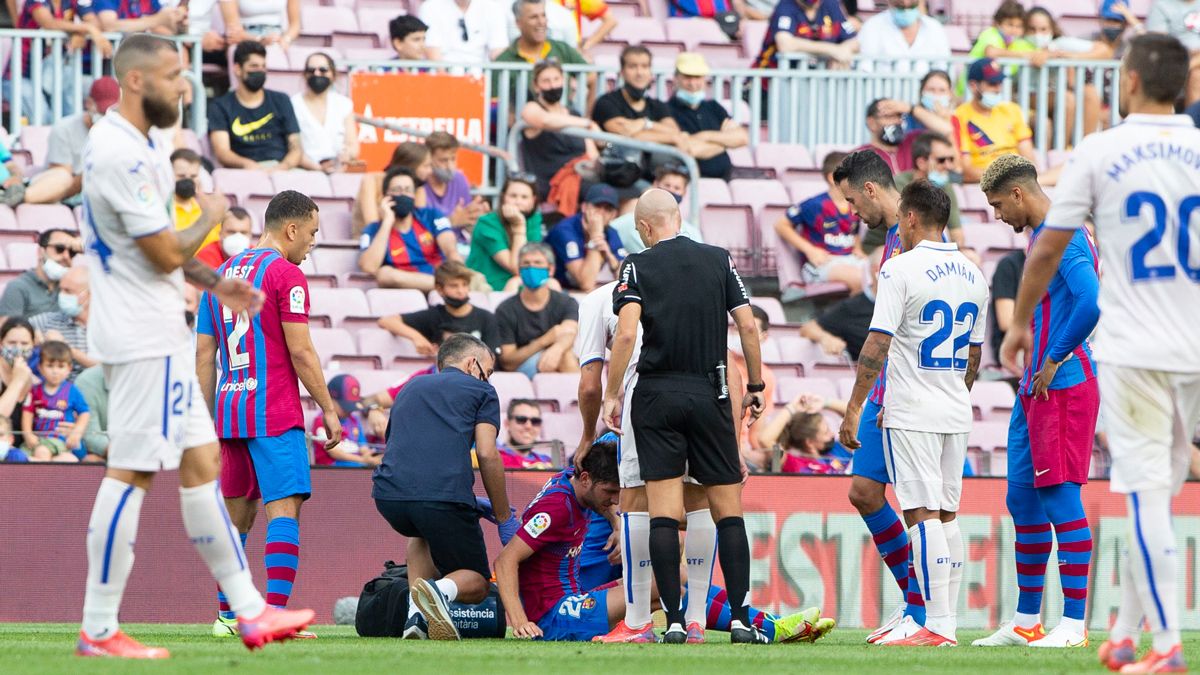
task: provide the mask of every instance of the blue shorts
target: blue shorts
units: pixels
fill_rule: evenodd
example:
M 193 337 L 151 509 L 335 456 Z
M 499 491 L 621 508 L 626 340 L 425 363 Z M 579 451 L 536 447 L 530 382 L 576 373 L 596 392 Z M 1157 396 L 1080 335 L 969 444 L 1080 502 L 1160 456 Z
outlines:
M 883 484 L 891 484 L 884 457 L 882 429 L 877 426 L 877 418 L 883 407 L 869 400 L 864 405 L 857 436 L 861 446 L 853 454 L 851 470 L 852 475 L 865 477 Z
M 311 495 L 309 452 L 302 429 L 292 429 L 276 436 L 241 439 L 221 439 L 221 480 L 223 497 L 261 499 L 266 503 L 292 496 L 301 496 L 306 499 Z
M 604 551 L 604 547 L 613 532 L 611 524 L 601 515 L 593 511 L 589 521 L 589 528 L 579 556 L 579 588 L 591 591 L 621 578 L 621 566 L 609 564 L 608 552 Z
M 1014 404 L 1010 419 L 1007 441 L 1007 482 L 1023 487 L 1034 488 L 1034 470 L 1027 419 L 1022 405 L 1018 401 Z
M 608 621 L 607 598 L 608 590 L 598 590 L 575 595 L 564 597 L 556 607 L 549 612 L 537 623 L 544 635 L 542 639 L 546 641 L 589 641 L 594 637 L 607 634 L 610 629 Z

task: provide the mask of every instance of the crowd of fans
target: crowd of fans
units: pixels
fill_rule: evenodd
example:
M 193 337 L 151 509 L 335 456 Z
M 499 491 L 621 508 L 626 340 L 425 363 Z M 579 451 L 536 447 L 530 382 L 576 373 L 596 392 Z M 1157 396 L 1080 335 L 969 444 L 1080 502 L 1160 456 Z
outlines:
M 497 351 L 497 370 L 526 374 L 579 372 L 573 347 L 578 321 L 578 296 L 610 280 L 624 257 L 644 249 L 631 214 L 633 200 L 650 185 L 668 191 L 682 203 L 701 180 L 737 177 L 730 151 L 748 146 L 752 130 L 733 118 L 711 87 L 711 66 L 699 52 L 677 55 L 667 99 L 654 97 L 654 53 L 637 43 L 619 53 L 619 87 L 603 93 L 592 76 L 584 110 L 566 96 L 565 66 L 595 62 L 598 48 L 620 23 L 604 0 L 424 0 L 416 13 L 397 16 L 387 26 L 394 60 L 476 65 L 488 61 L 533 64 L 526 104 L 510 113 L 525 125 L 519 148 L 523 172 L 509 172 L 493 206 L 458 166 L 459 140 L 444 131 L 396 147 L 385 171 L 364 174 L 351 217 L 359 271 L 381 288 L 416 289 L 441 300 L 427 309 L 379 317 L 378 325 L 428 358 L 448 333 L 471 332 Z M 917 100 L 877 99 L 861 112 L 868 143 L 894 170 L 899 186 L 924 178 L 943 188 L 953 201 L 949 238 L 967 249 L 958 197 L 998 155 L 1015 152 L 1042 164 L 1044 180 L 1052 185 L 1057 172 L 1035 153 L 1031 113 L 1004 95 L 1016 70 L 995 59 L 1020 59 L 1039 69 L 1052 59 L 1103 60 L 1121 57 L 1126 36 L 1150 30 L 1172 33 L 1194 50 L 1193 74 L 1200 72 L 1200 1 L 1155 0 L 1144 23 L 1124 3 L 1104 0 L 1090 35 L 1066 35 L 1049 9 L 1003 1 L 969 52 L 973 60 L 958 79 L 950 75 L 951 40 L 925 0 L 891 0 L 869 17 L 849 0 L 671 0 L 669 15 L 714 20 L 733 40 L 744 40 L 744 21 L 768 22 L 753 68 L 779 68 L 785 60 L 807 60 L 810 67 L 921 74 Z M 289 48 L 302 35 L 300 0 L 28 0 L 0 5 L 0 25 L 68 32 L 68 62 L 112 55 L 105 32 L 150 31 L 200 40 L 205 64 L 227 75 L 208 101 L 207 157 L 174 131 L 175 221 L 181 229 L 200 216 L 196 192 L 210 190 L 214 170 L 362 172 L 353 103 L 339 90 L 339 65 L 327 50 L 306 54 L 299 91 L 271 88 L 268 47 Z M 88 274 L 76 261 L 82 245 L 76 232 L 50 228 L 39 235 L 37 266 L 6 284 L 0 305 L 0 446 L 1 458 L 41 461 L 103 461 L 106 443 L 103 375 L 87 352 Z M 816 311 L 798 332 L 828 355 L 857 358 L 871 315 L 881 233 L 865 231 L 830 177 L 843 152 L 823 156 L 824 188 L 799 200 L 774 223 L 785 301 L 789 287 L 834 282 L 845 286 L 845 297 Z M 65 114 L 50 130 L 44 168 L 30 177 L 0 142 L 0 204 L 79 204 L 82 149 L 91 125 L 117 101 L 118 87 L 112 77 L 86 78 L 80 104 L 60 96 Z M 755 470 L 812 473 L 843 473 L 851 455 L 835 443 L 826 414 L 839 414 L 840 403 L 805 393 L 748 428 L 742 443 L 747 464 Z M 363 395 L 354 376 L 341 374 L 330 381 L 348 441 L 331 452 L 314 442 L 316 464 L 376 465 L 388 407 L 399 388 Z M 543 467 L 551 460 L 544 439 L 540 403 L 518 398 L 506 410 L 505 466 Z M 1068 73 L 1064 98 L 1045 103 L 1073 139 L 1079 106 L 1085 135 L 1104 126 L 1103 77 L 1089 71 L 1081 83 Z M 254 244 L 255 213 L 235 205 L 196 256 L 214 267 Z M 997 263 L 992 337 L 998 343 L 1008 325 L 1024 255 L 1016 251 Z M 697 160 L 698 177 L 669 156 L 624 150 L 563 133 L 574 127 L 672 146 Z M 33 90 L 31 41 L 22 41 L 22 99 L 13 101 L 11 76 L 4 76 L 3 100 L 30 115 L 37 96 L 53 104 L 48 76 Z M 1186 104 L 1200 125 L 1200 75 L 1189 81 Z M 491 311 L 472 302 L 475 292 L 508 293 Z M 683 235 L 702 241 L 697 213 L 686 213 Z M 768 315 L 756 307 L 761 339 L 769 339 Z M 581 17 L 593 23 L 585 36 Z

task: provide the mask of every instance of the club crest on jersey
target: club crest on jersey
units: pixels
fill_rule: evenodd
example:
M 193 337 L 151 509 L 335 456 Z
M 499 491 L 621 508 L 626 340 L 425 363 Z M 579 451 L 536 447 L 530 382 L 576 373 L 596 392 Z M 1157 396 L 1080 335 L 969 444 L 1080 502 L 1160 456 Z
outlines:
M 153 187 L 148 183 L 142 183 L 137 190 L 137 199 L 144 204 L 150 204 L 153 200 Z
M 551 524 L 551 518 L 549 513 L 541 512 L 534 515 L 524 526 L 525 531 L 532 537 L 536 539 L 541 534 L 549 528 Z
M 300 286 L 296 286 L 291 289 L 289 296 L 291 313 L 305 313 L 305 300 L 306 294 L 304 288 Z
M 596 606 L 596 602 L 595 598 L 589 595 L 584 600 L 581 607 L 585 610 L 591 610 Z

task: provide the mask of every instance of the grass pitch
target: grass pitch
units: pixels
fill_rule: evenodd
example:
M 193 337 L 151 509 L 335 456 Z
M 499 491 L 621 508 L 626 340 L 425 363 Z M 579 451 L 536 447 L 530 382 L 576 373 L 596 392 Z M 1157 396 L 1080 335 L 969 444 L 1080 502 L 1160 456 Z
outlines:
M 237 640 L 209 637 L 210 625 L 138 624 L 123 626 L 130 634 L 148 644 L 170 648 L 173 658 L 155 663 L 76 658 L 72 652 L 78 629 L 75 624 L 0 624 L 0 672 L 10 675 L 109 673 L 221 673 L 285 675 L 360 673 L 371 675 L 476 673 L 480 675 L 591 673 L 669 673 L 682 675 L 798 672 L 873 673 L 913 671 L 923 673 L 1104 673 L 1095 656 L 1102 634 L 1092 634 L 1092 647 L 1072 650 L 1041 650 L 1010 648 L 972 648 L 968 644 L 985 633 L 960 630 L 961 647 L 954 649 L 888 648 L 864 645 L 865 630 L 836 630 L 817 644 L 770 645 L 758 647 L 729 645 L 725 634 L 709 632 L 710 643 L 700 646 L 630 645 L 600 645 L 573 643 L 535 643 L 513 640 L 480 640 L 457 643 L 421 642 L 358 638 L 348 626 L 316 626 L 317 640 L 271 645 L 256 654 L 246 651 Z M 1200 656 L 1200 632 L 1184 634 L 1185 653 L 1195 662 Z

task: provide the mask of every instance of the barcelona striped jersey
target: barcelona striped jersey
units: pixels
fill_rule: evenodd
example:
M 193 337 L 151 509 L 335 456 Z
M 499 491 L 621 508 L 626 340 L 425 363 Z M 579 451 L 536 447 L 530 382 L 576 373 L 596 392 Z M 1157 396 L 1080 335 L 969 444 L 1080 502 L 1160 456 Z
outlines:
M 881 266 L 889 260 L 903 252 L 899 234 L 898 224 L 890 227 L 887 232 Z M 869 400 L 878 405 L 883 405 L 886 386 L 887 362 L 885 361 L 874 386 L 869 394 Z
M 554 475 L 534 498 L 522 516 L 522 526 L 517 535 L 534 551 L 532 556 L 522 563 L 519 572 L 519 595 L 531 621 L 539 621 L 558 605 L 562 598 L 589 590 L 581 588 L 579 583 L 580 553 L 589 527 L 589 511 L 580 504 L 570 480 L 573 474 L 573 469 L 567 469 Z

